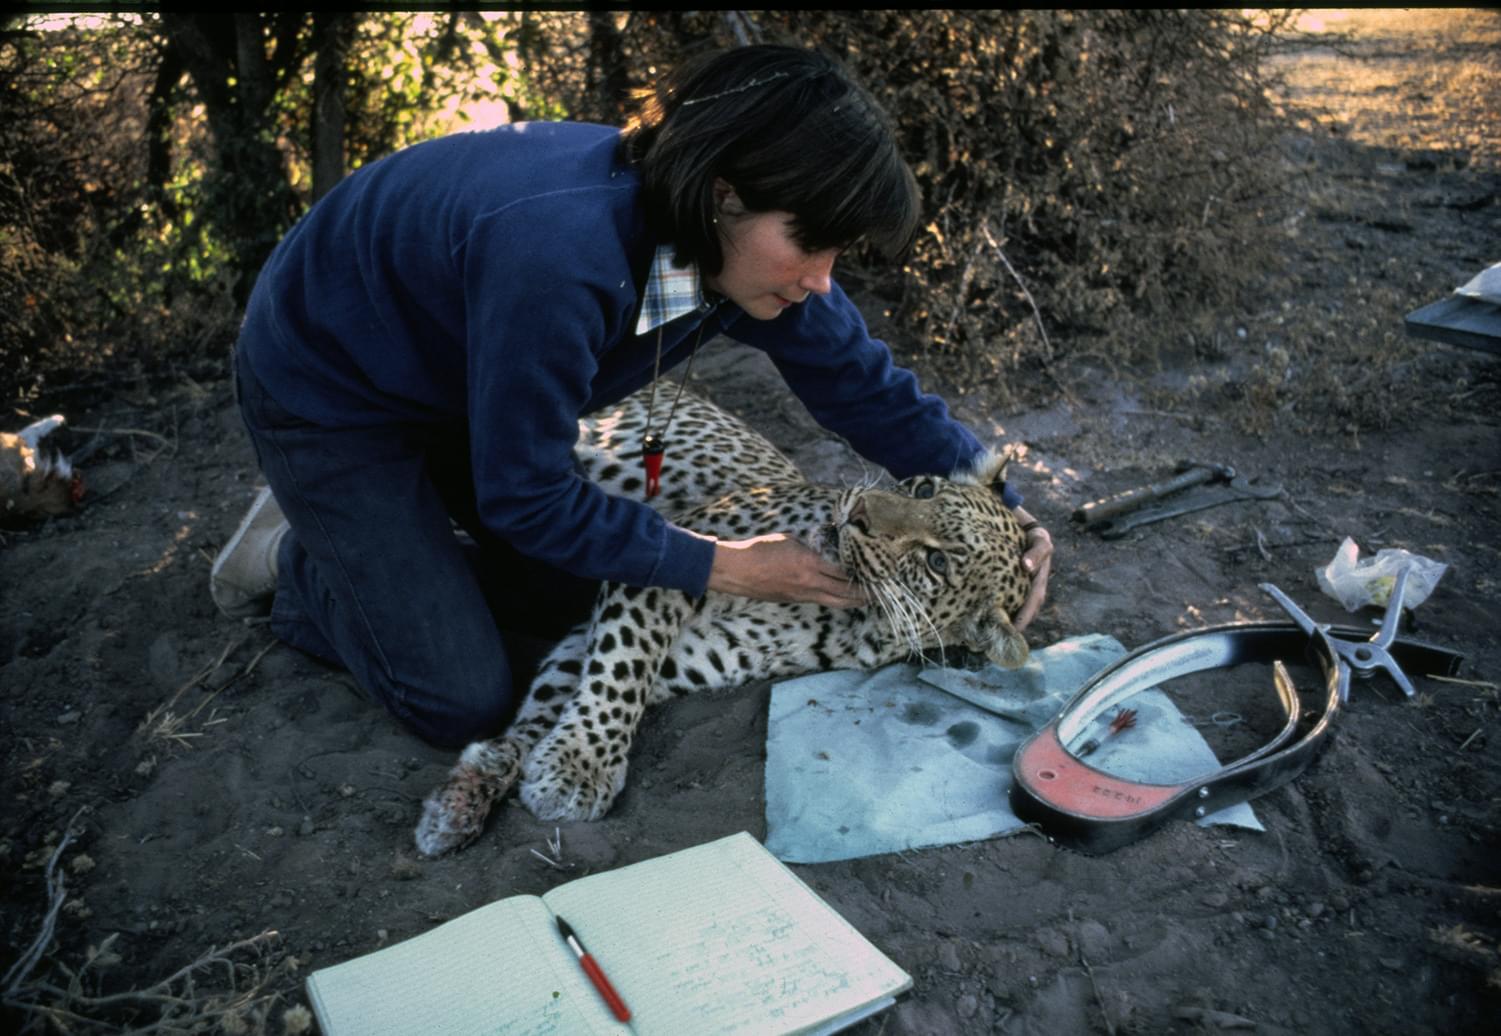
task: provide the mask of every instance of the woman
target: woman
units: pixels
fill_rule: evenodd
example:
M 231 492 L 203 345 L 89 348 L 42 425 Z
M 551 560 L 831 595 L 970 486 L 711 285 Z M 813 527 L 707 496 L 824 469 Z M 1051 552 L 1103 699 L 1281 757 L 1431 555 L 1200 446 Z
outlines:
M 556 635 L 586 616 L 599 580 L 844 606 L 863 603 L 840 569 L 789 537 L 718 542 L 673 526 L 641 502 L 609 496 L 577 475 L 571 457 L 580 415 L 622 399 L 720 332 L 765 351 L 817 420 L 898 477 L 963 468 L 982 447 L 870 334 L 831 274 L 840 251 L 863 239 L 896 251 L 908 243 L 918 220 L 917 190 L 877 104 L 825 56 L 771 45 L 740 48 L 686 64 L 657 86 L 625 131 L 582 123 L 520 124 L 417 144 L 355 172 L 315 205 L 278 246 L 257 280 L 235 353 L 240 408 L 271 492 L 262 494 L 214 565 L 214 600 L 233 616 L 269 610 L 273 632 L 289 644 L 351 670 L 360 685 L 424 740 L 450 748 L 496 732 L 515 707 L 511 661 L 497 629 L 544 614 Z M 1045 592 L 1052 546 L 1046 529 L 1032 528 L 1027 559 L 1035 586 L 1017 626 L 1034 616 Z M 467 551 L 453 535 L 456 521 L 475 542 Z

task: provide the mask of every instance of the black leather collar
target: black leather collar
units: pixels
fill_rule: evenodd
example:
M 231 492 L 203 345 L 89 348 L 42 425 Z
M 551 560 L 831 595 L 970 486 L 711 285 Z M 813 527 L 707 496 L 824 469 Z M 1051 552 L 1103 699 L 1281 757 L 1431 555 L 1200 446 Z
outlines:
M 1311 636 L 1291 621 L 1221 625 L 1165 637 L 1126 655 L 1088 681 L 1049 724 L 1024 742 L 1013 759 L 1012 809 L 1020 819 L 1038 824 L 1043 832 L 1060 843 L 1088 853 L 1105 853 L 1130 843 L 1172 819 L 1193 820 L 1270 791 L 1298 776 L 1325 742 L 1347 692 L 1352 673 L 1329 639 L 1362 640 L 1368 632 L 1342 626 Z M 1241 759 L 1189 781 L 1168 785 L 1127 781 L 1095 768 L 1065 748 L 1099 715 L 1137 693 L 1182 675 L 1251 662 L 1274 663 L 1275 683 L 1285 715 L 1283 728 L 1271 741 Z M 1323 674 L 1320 711 L 1304 733 L 1296 735 L 1304 719 L 1298 696 L 1279 659 L 1301 658 L 1310 651 Z M 1454 651 L 1398 637 L 1391 646 L 1391 654 L 1408 672 L 1447 675 L 1456 672 L 1463 657 Z

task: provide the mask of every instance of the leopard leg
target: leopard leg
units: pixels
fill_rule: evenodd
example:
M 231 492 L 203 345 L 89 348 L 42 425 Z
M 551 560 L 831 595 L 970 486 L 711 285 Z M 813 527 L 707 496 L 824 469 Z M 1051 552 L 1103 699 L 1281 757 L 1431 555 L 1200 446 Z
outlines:
M 516 781 L 525 755 L 555 724 L 577 689 L 585 642 L 583 629 L 567 636 L 545 658 L 513 723 L 502 736 L 469 744 L 443 784 L 427 796 L 413 839 L 420 854 L 432 858 L 460 849 L 480 835 L 492 807 L 508 793 Z
M 561 718 L 525 759 L 520 794 L 522 803 L 540 820 L 594 820 L 604 816 L 624 786 L 628 765 L 627 757 L 650 690 L 676 638 L 696 606 L 686 594 L 670 590 L 612 586 L 602 593 L 589 634 L 579 691 L 568 703 Z

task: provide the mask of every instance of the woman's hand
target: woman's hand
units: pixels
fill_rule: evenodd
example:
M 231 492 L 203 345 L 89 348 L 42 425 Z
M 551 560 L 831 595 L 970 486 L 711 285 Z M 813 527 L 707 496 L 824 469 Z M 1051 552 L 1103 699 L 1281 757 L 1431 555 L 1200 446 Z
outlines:
M 1032 526 L 1025 532 L 1027 545 L 1022 564 L 1031 575 L 1031 588 L 1021 610 L 1013 620 L 1014 627 L 1018 630 L 1025 629 L 1036 616 L 1044 601 L 1052 563 L 1053 541 L 1048 531 L 1023 509 L 1019 507 L 1013 510 L 1014 517 L 1024 526 Z
M 740 541 L 717 541 L 708 589 L 768 601 L 813 603 L 838 608 L 869 604 L 867 596 L 838 565 L 823 558 L 810 548 L 791 537 L 778 533 Z

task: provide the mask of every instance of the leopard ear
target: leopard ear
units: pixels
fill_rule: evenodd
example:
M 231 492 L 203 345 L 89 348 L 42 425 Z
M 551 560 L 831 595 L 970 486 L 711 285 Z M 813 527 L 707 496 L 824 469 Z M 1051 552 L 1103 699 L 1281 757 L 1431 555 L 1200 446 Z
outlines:
M 1029 656 L 1029 648 L 1021 633 L 1016 630 L 997 600 L 995 609 L 982 619 L 974 621 L 968 626 L 965 642 L 970 649 L 984 655 L 1000 667 L 1008 669 L 1017 668 L 1025 664 Z
M 1016 458 L 1017 450 L 1016 444 L 1010 444 L 1000 451 L 989 449 L 982 452 L 968 468 L 957 472 L 952 477 L 952 481 L 979 486 L 988 486 L 998 495 L 1003 494 L 1007 467 Z
M 991 643 L 985 654 L 997 665 L 1006 669 L 1014 669 L 1023 666 L 1029 659 L 1029 648 L 1023 636 L 1011 623 L 1004 613 L 998 609 L 995 616 L 996 622 L 991 631 Z

